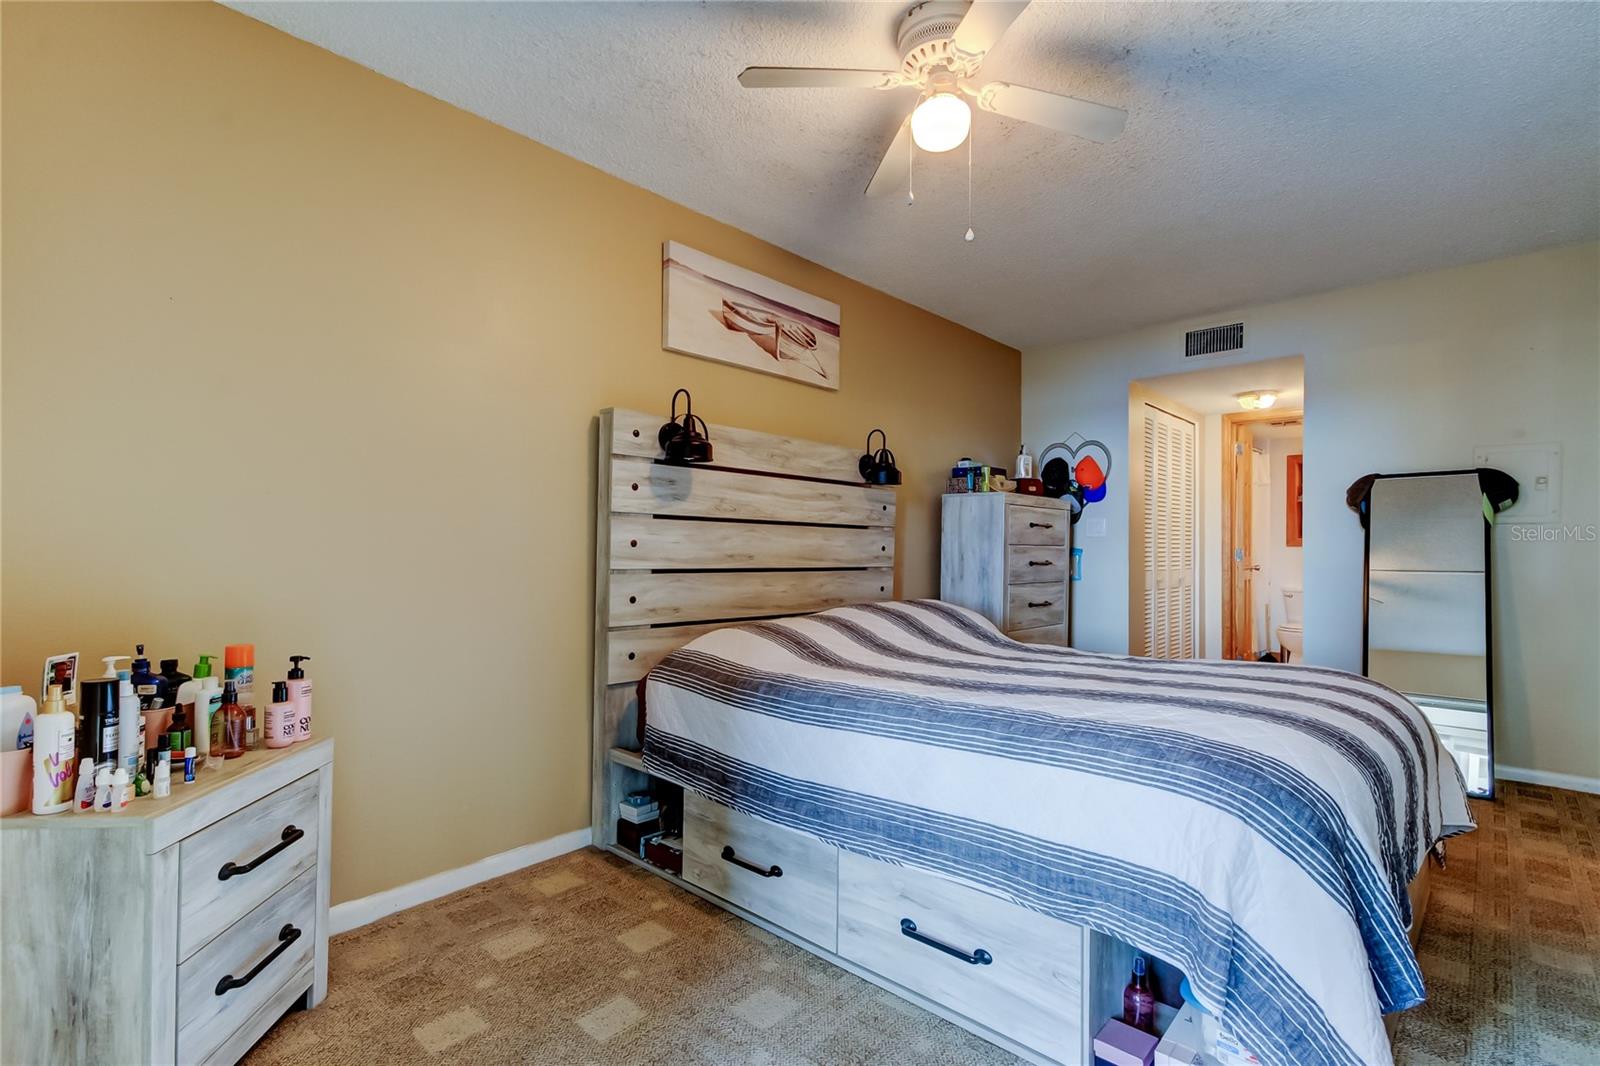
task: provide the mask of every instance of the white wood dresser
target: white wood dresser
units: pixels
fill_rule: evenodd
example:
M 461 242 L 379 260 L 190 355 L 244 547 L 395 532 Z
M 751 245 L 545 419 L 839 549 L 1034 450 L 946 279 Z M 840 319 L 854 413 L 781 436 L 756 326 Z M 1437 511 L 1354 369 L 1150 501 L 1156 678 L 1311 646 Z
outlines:
M 1014 640 L 1067 645 L 1070 613 L 1070 509 L 1061 499 L 1011 493 L 956 493 L 943 496 L 941 531 L 941 600 L 980 612 Z
M 7 1063 L 234 1063 L 293 1005 L 315 1006 L 326 996 L 333 739 L 318 739 L 288 748 L 255 750 L 188 784 L 175 781 L 170 798 L 138 798 L 118 814 L 19 815 L 0 819 L 0 857 L 4 870 L 4 906 L 0 909 L 4 994 L 0 1015 L 0 1061 Z

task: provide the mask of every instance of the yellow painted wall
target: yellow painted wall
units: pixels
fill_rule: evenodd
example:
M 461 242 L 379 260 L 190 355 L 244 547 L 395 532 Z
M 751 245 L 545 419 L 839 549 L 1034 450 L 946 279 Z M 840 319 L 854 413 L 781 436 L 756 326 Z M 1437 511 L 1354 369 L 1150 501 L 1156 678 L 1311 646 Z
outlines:
M 131 651 L 136 640 L 184 662 L 233 640 L 257 643 L 260 677 L 280 676 L 290 652 L 313 655 L 318 731 L 338 738 L 333 899 L 348 900 L 583 826 L 587 822 L 593 417 L 605 405 L 664 410 L 674 387 L 692 388 L 697 411 L 710 420 L 852 445 L 881 424 L 906 472 L 899 545 L 903 596 L 935 593 L 940 470 L 964 453 L 1006 461 L 1019 439 L 1019 353 L 216 5 L 38 4 L 2 5 L 3 329 L 3 681 L 35 688 L 45 654 L 76 649 L 89 658 Z M 660 350 L 660 245 L 668 237 L 772 276 L 843 306 L 842 391 L 833 393 Z

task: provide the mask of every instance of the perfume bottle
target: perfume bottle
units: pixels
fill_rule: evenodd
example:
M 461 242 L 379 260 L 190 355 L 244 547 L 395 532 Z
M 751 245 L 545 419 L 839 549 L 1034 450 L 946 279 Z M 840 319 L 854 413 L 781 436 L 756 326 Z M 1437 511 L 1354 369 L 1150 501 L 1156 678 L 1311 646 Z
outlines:
M 211 755 L 227 759 L 233 759 L 245 754 L 247 738 L 246 733 L 247 725 L 245 708 L 240 705 L 235 681 L 226 681 L 223 688 L 222 705 L 215 716 L 221 723 L 220 735 L 214 729 L 212 737 Z
M 1154 997 L 1150 989 L 1145 958 L 1135 955 L 1131 980 L 1125 987 L 1123 995 L 1123 1021 L 1128 1025 L 1147 1032 L 1153 1032 L 1154 1022 Z

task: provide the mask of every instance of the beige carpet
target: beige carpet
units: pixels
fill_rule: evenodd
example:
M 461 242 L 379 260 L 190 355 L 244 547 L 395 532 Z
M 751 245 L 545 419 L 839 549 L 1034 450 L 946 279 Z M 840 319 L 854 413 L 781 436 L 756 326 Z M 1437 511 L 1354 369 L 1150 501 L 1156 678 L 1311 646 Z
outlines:
M 613 857 L 585 850 L 456 894 L 333 940 L 329 997 L 319 1009 L 288 1016 L 248 1057 L 250 1065 L 374 1062 L 816 1064 L 1016 1063 L 1013 1057 Z M 1508 784 L 1498 804 L 1477 804 L 1481 831 L 1451 843 L 1449 867 L 1438 876 L 1420 950 L 1431 1000 L 1400 1023 L 1396 1058 L 1407 1065 L 1544 1063 L 1571 1066 L 1600 1063 L 1600 797 Z

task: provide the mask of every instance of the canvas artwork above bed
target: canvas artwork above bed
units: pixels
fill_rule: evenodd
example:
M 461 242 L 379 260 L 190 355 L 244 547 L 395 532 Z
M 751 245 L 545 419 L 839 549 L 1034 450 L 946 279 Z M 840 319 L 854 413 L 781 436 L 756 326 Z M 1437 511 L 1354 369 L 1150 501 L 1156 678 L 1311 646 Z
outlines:
M 840 306 L 671 240 L 663 245 L 663 346 L 670 351 L 728 363 L 835 391 L 840 387 Z

